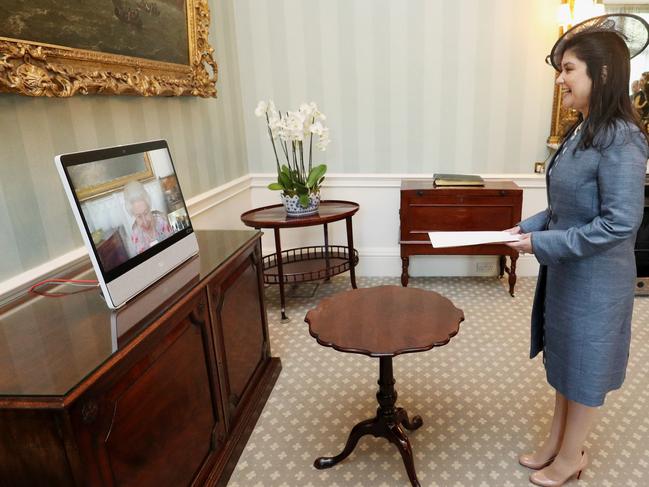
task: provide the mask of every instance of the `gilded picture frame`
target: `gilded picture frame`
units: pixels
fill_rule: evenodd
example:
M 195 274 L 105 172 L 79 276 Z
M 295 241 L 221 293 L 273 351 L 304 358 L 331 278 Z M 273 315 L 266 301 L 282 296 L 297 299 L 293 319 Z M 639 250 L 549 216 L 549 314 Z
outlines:
M 0 32 L 0 92 L 31 96 L 67 97 L 79 94 L 134 95 L 149 96 L 187 96 L 216 97 L 216 85 L 218 69 L 208 38 L 210 21 L 210 13 L 207 0 L 112 0 L 102 5 L 104 18 L 113 23 L 121 22 L 137 34 L 147 30 L 141 26 L 145 22 L 160 22 L 171 7 L 183 13 L 180 20 L 184 22 L 180 29 L 188 46 L 175 46 L 182 52 L 181 61 L 133 55 L 78 47 L 84 43 L 69 42 L 73 46 L 5 36 L 8 31 L 11 35 L 13 24 L 23 28 L 19 37 L 29 37 L 30 25 L 20 17 L 21 11 L 14 12 L 17 20 Z M 34 9 L 34 2 L 18 2 L 14 8 Z M 96 45 L 112 47 L 111 39 L 99 39 Z M 75 26 L 81 30 L 83 23 L 78 13 L 75 17 L 79 23 Z M 103 26 L 93 18 L 96 31 L 101 31 Z M 143 40 L 142 45 L 151 45 L 150 40 Z M 69 4 L 65 4 L 66 13 L 70 15 Z M 63 26 L 69 29 L 70 23 L 61 22 Z
M 115 191 L 120 190 L 128 183 L 132 181 L 138 181 L 143 182 L 154 178 L 155 176 L 150 158 L 148 153 L 144 153 L 144 158 L 133 158 L 127 161 L 127 158 L 119 163 L 114 163 L 109 166 L 111 170 L 116 171 L 110 174 L 103 174 L 107 167 L 104 163 L 98 164 L 92 163 L 79 166 L 72 166 L 68 168 L 72 177 L 79 186 L 76 192 L 77 197 L 79 201 L 83 201 L 102 196 Z
M 561 143 L 570 127 L 575 124 L 579 117 L 579 112 L 573 109 L 566 108 L 562 104 L 561 89 L 555 82 L 554 90 L 552 114 L 550 135 L 547 140 L 548 146 L 557 149 Z

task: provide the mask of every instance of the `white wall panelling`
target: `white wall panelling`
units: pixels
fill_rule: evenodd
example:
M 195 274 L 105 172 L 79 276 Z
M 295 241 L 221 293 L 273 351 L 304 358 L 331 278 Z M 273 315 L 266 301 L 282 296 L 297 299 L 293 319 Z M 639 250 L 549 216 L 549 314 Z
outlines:
M 322 189 L 324 198 L 350 200 L 360 203 L 360 211 L 353 217 L 354 243 L 361 255 L 357 275 L 380 276 L 399 276 L 401 271 L 399 252 L 399 192 L 401 179 L 425 178 L 427 176 L 414 174 L 329 174 L 327 185 Z M 274 175 L 265 173 L 244 176 L 187 200 L 193 224 L 196 229 L 247 229 L 240 220 L 240 214 L 253 207 L 278 204 L 280 193 L 266 189 L 267 184 L 274 180 Z M 496 258 L 487 256 L 416 256 L 411 258 L 410 272 L 412 276 L 431 275 L 491 275 L 495 273 Z M 0 303 L 9 300 L 40 279 L 59 274 L 70 267 L 79 265 L 87 256 L 84 246 L 79 247 L 49 262 L 0 282 Z M 528 216 L 546 207 L 545 181 L 543 177 L 505 174 L 497 175 L 482 175 L 487 179 L 511 179 L 524 189 L 523 216 Z M 281 230 L 283 249 L 323 243 L 322 226 Z M 518 260 L 518 275 L 536 275 L 538 265 L 532 256 L 524 256 Z M 346 234 L 344 222 L 329 224 L 330 243 L 346 244 Z M 273 231 L 266 228 L 262 241 L 264 255 L 274 252 Z M 493 265 L 488 270 L 478 270 L 477 263 Z
M 329 174 L 322 192 L 324 198 L 356 201 L 360 206 L 359 212 L 353 217 L 354 243 L 360 254 L 358 275 L 381 276 L 395 276 L 401 274 L 401 266 L 399 242 L 399 223 L 400 185 L 402 179 L 430 178 L 430 175 L 404 174 Z M 486 256 L 413 256 L 410 262 L 410 274 L 414 276 L 425 275 L 490 275 L 496 272 L 496 257 Z M 508 174 L 482 175 L 486 179 L 509 179 L 515 181 L 524 190 L 523 205 L 523 218 L 546 208 L 545 176 Z M 322 244 L 322 226 L 282 230 L 281 235 L 283 249 Z M 279 203 L 279 193 L 270 191 L 265 187 L 275 179 L 272 174 L 251 174 L 251 204 L 255 207 Z M 533 256 L 522 256 L 518 261 L 518 275 L 536 275 L 539 266 Z M 344 221 L 329 224 L 330 243 L 347 243 Z M 275 251 L 272 231 L 267 231 L 262 240 L 264 255 Z M 490 269 L 478 271 L 477 263 L 493 264 Z

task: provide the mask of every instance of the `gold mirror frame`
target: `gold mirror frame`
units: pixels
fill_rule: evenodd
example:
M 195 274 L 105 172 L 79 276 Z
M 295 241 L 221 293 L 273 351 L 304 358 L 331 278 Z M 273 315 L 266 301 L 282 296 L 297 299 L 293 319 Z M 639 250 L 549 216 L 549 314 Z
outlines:
M 189 65 L 156 61 L 140 58 L 45 44 L 37 42 L 0 37 L 0 92 L 13 93 L 31 96 L 68 97 L 78 94 L 139 95 L 144 96 L 178 96 L 185 95 L 205 97 L 216 97 L 216 85 L 218 70 L 208 38 L 210 21 L 210 14 L 207 0 L 185 0 L 186 4 L 189 47 Z
M 550 135 L 547 140 L 547 145 L 552 148 L 558 148 L 569 128 L 577 121 L 579 114 L 576 110 L 563 107 L 561 93 L 561 89 L 556 83 L 556 79 L 560 74 L 555 72 L 551 125 Z M 575 0 L 561 0 L 561 4 L 568 4 L 571 11 Z M 564 32 L 562 26 L 559 30 L 559 38 Z
M 553 148 L 558 148 L 569 128 L 577 122 L 580 113 L 576 110 L 563 107 L 560 87 L 555 82 L 554 89 L 554 93 L 552 113 L 551 130 L 550 135 L 547 140 L 547 145 Z

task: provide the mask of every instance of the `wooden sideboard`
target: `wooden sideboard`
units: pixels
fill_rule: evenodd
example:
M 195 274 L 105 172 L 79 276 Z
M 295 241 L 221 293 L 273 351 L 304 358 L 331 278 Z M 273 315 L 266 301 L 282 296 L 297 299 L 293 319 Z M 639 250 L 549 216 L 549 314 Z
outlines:
M 522 198 L 522 189 L 510 181 L 486 181 L 484 187 L 435 187 L 432 180 L 403 180 L 401 185 L 400 200 L 400 251 L 402 262 L 401 282 L 404 287 L 408 285 L 409 258 L 413 255 L 499 255 L 499 274 L 501 278 L 506 271 L 509 276 L 509 292 L 513 297 L 516 278 L 516 262 L 518 258 L 517 252 L 502 244 L 482 245 L 434 249 L 431 245 L 428 235 L 428 231 L 477 231 L 502 230 L 512 227 L 521 220 Z M 510 256 L 510 266 L 506 266 L 506 256 Z
M 262 283 L 260 232 L 248 231 L 197 231 L 200 253 L 116 313 L 108 309 L 96 290 L 59 298 L 36 298 L 0 312 L 0 486 L 146 486 L 225 485 L 282 368 L 279 358 L 271 358 Z

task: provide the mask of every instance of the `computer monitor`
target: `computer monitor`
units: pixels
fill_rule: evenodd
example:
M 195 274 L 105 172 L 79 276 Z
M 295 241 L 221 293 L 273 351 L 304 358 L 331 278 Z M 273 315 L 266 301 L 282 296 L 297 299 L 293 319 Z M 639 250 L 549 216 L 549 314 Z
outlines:
M 197 242 L 166 141 L 160 140 L 60 155 L 55 157 L 55 162 L 93 265 L 105 300 L 110 308 L 118 308 L 166 274 L 198 252 Z

